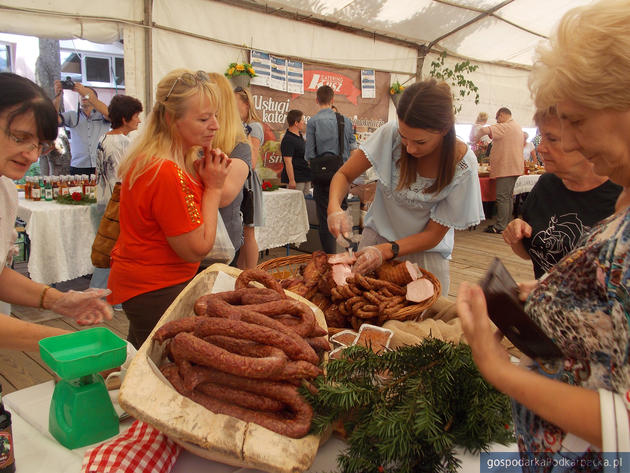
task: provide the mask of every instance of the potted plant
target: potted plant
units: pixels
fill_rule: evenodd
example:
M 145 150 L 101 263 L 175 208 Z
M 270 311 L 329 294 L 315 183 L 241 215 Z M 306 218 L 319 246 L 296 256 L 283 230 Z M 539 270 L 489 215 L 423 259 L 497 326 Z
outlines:
M 390 92 L 390 96 L 393 102 L 396 107 L 398 106 L 398 103 L 403 91 L 404 91 L 405 87 L 400 84 L 399 81 L 397 81 L 392 84 L 391 84 L 389 92 Z
M 251 64 L 247 63 L 230 63 L 224 75 L 236 86 L 244 88 L 248 87 L 251 78 L 256 76 L 255 71 Z

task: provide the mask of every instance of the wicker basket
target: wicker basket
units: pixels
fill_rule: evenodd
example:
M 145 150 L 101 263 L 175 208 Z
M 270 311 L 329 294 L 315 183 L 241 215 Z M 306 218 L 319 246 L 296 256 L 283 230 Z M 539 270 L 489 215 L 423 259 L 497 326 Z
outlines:
M 265 261 L 258 265 L 257 268 L 265 270 L 279 280 L 298 275 L 301 266 L 307 264 L 311 259 L 312 255 L 307 254 L 296 255 L 276 258 Z M 421 303 L 411 304 L 389 316 L 388 320 L 396 320 L 400 321 L 413 320 L 417 319 L 427 309 L 432 306 L 439 297 L 441 293 L 441 285 L 439 280 L 431 273 L 421 268 L 419 268 L 424 278 L 428 279 L 434 285 L 434 295 Z

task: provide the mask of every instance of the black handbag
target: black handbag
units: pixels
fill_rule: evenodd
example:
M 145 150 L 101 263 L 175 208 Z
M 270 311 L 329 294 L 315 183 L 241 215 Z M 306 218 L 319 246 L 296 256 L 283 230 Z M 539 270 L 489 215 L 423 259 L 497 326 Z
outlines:
M 253 225 L 254 221 L 254 199 L 253 182 L 251 177 L 251 173 L 255 171 L 250 170 L 244 187 L 243 188 L 243 198 L 241 204 L 241 208 L 243 223 L 245 225 Z
M 315 143 L 315 151 L 316 157 L 309 160 L 309 165 L 311 170 L 312 180 L 314 184 L 325 185 L 329 184 L 336 172 L 340 169 L 343 164 L 344 142 L 344 128 L 345 124 L 343 115 L 336 112 L 336 116 L 338 125 L 338 136 L 339 150 L 338 154 L 327 152 L 317 155 L 317 143 Z

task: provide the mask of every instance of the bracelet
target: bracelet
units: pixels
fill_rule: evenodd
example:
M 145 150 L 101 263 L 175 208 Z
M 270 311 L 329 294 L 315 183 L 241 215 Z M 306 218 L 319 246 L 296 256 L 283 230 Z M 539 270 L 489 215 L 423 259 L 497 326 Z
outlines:
M 41 309 L 45 309 L 44 306 L 44 300 L 46 292 L 50 289 L 51 289 L 51 286 L 45 285 L 41 293 L 39 307 Z

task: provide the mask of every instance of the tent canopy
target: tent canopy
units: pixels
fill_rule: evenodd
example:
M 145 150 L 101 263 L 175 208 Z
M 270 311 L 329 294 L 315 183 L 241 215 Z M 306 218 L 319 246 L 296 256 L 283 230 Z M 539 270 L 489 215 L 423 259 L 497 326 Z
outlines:
M 480 68 L 468 77 L 479 87 L 480 104 L 467 97 L 458 116 L 459 123 L 472 123 L 479 110 L 492 114 L 501 106 L 508 106 L 519 123 L 524 126 L 529 125 L 534 111 L 527 87 L 527 78 L 536 44 L 549 35 L 558 19 L 570 8 L 593 0 L 188 0 L 111 0 L 107 2 L 47 0 L 0 0 L 0 32 L 64 39 L 79 38 L 102 43 L 124 41 L 126 93 L 143 99 L 148 110 L 151 105 L 156 83 L 170 70 L 181 67 L 224 72 L 228 64 L 237 60 L 246 60 L 250 48 L 297 60 L 392 72 L 392 81 L 408 82 L 429 71 L 431 62 L 442 50 L 449 53 L 448 65 L 464 57 L 473 60 Z
M 540 40 L 548 37 L 558 19 L 570 8 L 590 3 L 591 0 L 378 0 L 248 0 L 242 1 L 228 0 L 229 3 L 247 4 L 251 7 L 263 8 L 267 14 L 281 15 L 332 26 L 336 25 L 415 45 L 423 45 L 432 49 L 445 50 L 450 54 L 479 61 L 520 66 L 531 66 L 534 48 Z

